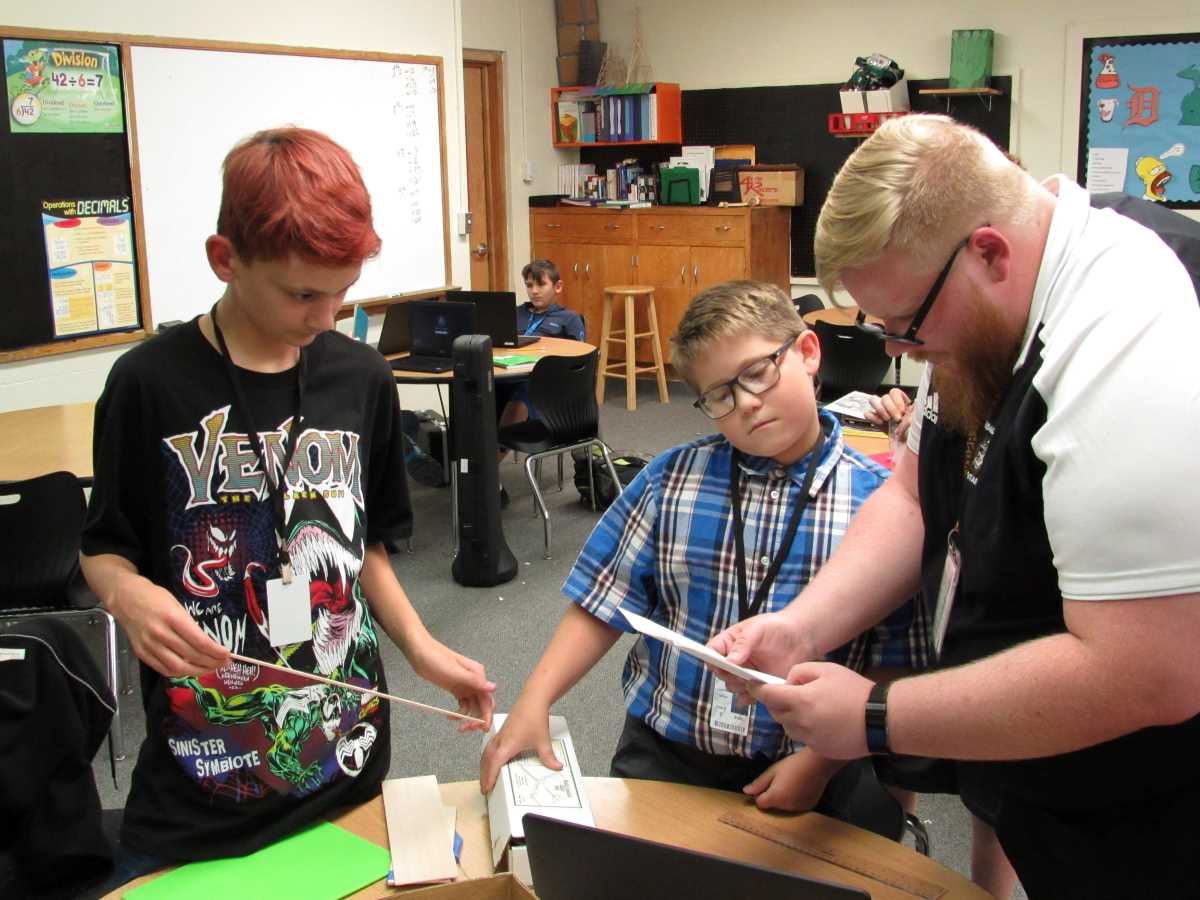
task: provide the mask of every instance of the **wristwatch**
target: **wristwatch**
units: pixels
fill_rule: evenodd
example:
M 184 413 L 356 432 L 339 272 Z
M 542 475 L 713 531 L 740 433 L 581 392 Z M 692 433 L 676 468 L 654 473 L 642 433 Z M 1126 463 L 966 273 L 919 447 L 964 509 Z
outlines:
M 873 755 L 886 755 L 890 753 L 887 725 L 887 695 L 891 683 L 875 683 L 872 688 L 865 705 L 865 718 L 866 740 L 868 752 Z

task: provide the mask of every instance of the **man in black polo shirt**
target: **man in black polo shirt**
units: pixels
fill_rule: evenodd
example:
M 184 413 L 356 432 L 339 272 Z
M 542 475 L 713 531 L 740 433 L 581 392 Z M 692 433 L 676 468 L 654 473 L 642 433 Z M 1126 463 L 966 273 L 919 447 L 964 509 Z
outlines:
M 1192 360 L 1200 340 L 1200 308 L 1188 272 L 1154 233 L 1114 211 L 1092 209 L 1086 192 L 1061 175 L 1038 184 L 974 130 L 939 116 L 909 116 L 885 125 L 852 156 L 836 179 L 817 226 L 817 272 L 827 290 L 842 285 L 868 314 L 882 319 L 889 349 L 931 362 L 897 473 L 863 508 L 834 557 L 790 608 L 734 626 L 712 642 L 736 662 L 789 675 L 790 685 L 752 689 L 791 734 L 831 758 L 890 752 L 955 760 L 965 802 L 979 795 L 993 802 L 997 834 L 1031 898 L 1178 896 L 1190 891 L 1194 811 L 1200 798 L 1200 670 L 1195 651 L 1200 642 L 1200 493 L 1195 449 L 1200 440 L 1200 394 Z M 919 586 L 934 614 L 939 671 L 880 686 L 835 665 L 804 662 L 883 615 Z

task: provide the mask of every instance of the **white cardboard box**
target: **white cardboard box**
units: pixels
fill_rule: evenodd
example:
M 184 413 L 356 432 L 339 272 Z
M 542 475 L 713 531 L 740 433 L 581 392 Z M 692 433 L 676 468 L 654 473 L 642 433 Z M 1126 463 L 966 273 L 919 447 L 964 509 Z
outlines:
M 867 112 L 898 112 L 910 110 L 910 105 L 907 79 L 902 79 L 890 88 L 864 92 Z
M 863 113 L 867 111 L 865 99 L 866 93 L 861 91 L 839 90 L 839 96 L 841 107 L 841 111 L 846 114 Z
M 507 868 L 519 876 L 528 877 L 528 864 L 523 845 L 524 837 L 522 817 L 530 812 L 572 823 L 594 826 L 594 819 L 585 792 L 577 758 L 565 719 L 560 716 L 550 716 L 550 733 L 554 754 L 565 765 L 559 773 L 544 767 L 532 751 L 515 758 L 502 768 L 496 784 L 487 799 L 493 863 L 499 870 L 508 850 Z M 487 737 L 488 741 L 498 732 L 507 716 L 497 713 Z

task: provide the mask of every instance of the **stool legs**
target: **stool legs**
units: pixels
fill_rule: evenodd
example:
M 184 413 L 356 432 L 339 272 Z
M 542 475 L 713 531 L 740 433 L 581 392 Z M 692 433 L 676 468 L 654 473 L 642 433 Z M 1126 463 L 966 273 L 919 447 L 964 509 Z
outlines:
M 603 405 L 605 392 L 609 355 L 608 347 L 611 330 L 612 306 L 610 295 L 605 295 L 603 302 L 602 324 L 596 387 L 596 399 L 598 405 Z
M 626 381 L 626 409 L 631 411 L 636 409 L 636 397 L 635 308 L 634 296 L 626 294 L 624 306 L 625 367 Z
M 662 352 L 657 321 L 654 297 L 651 294 L 648 304 L 648 316 L 651 346 L 656 370 L 656 376 L 660 402 L 664 404 L 669 403 L 665 373 L 665 367 Z

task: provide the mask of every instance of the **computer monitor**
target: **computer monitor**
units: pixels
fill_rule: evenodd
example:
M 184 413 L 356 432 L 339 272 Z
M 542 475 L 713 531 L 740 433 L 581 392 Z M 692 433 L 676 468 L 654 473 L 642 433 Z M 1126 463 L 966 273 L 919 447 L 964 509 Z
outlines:
M 461 335 L 476 333 L 475 318 L 476 308 L 474 304 L 448 301 L 409 301 L 410 315 L 411 351 L 414 356 L 434 356 L 451 358 L 453 340 Z
M 380 353 L 385 356 L 410 351 L 410 309 L 411 303 L 399 302 L 390 305 L 386 308 L 385 315 L 377 346 Z
M 605 900 L 632 897 L 685 897 L 691 900 L 726 900 L 737 897 L 752 897 L 756 900 L 869 900 L 870 894 L 863 889 L 740 862 L 609 831 L 565 822 L 530 813 L 523 816 L 524 831 L 534 890 L 539 900 Z
M 493 348 L 513 348 L 518 347 L 516 304 L 516 293 L 509 291 L 472 291 L 462 290 L 453 292 L 447 295 L 449 300 L 475 303 L 477 311 L 476 322 L 479 333 L 490 336 Z

